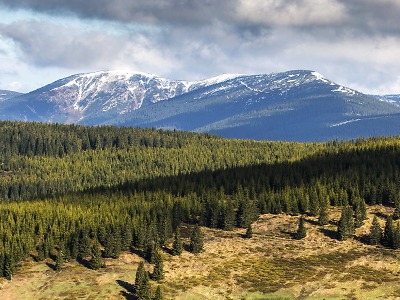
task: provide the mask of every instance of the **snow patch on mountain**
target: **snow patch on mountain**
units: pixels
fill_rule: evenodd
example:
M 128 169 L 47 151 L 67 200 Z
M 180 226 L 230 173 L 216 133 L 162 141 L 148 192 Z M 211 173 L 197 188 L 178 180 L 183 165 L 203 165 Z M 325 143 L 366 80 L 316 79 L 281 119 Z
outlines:
M 349 88 L 343 86 L 339 86 L 338 88 L 332 90 L 332 92 L 335 92 L 344 93 L 348 95 L 355 95 L 356 93 L 357 92 Z
M 333 124 L 328 127 L 336 127 L 351 123 L 363 120 L 361 119 L 354 119 L 350 120 L 334 124 Z

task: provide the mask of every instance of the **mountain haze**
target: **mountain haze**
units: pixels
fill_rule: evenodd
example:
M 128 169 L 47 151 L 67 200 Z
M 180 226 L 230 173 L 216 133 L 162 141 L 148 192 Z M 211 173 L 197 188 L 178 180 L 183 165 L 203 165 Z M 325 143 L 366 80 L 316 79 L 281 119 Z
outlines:
M 243 75 L 227 74 L 200 81 L 169 80 L 151 74 L 120 71 L 100 72 L 74 75 L 54 82 L 30 93 L 1 98 L 0 118 L 4 119 L 83 124 L 151 127 L 216 133 L 223 136 L 237 138 L 307 141 L 356 138 L 361 136 L 392 135 L 400 133 L 400 108 L 398 95 L 378 96 L 366 95 L 328 80 L 317 72 L 305 70 L 295 70 L 282 73 L 257 75 Z

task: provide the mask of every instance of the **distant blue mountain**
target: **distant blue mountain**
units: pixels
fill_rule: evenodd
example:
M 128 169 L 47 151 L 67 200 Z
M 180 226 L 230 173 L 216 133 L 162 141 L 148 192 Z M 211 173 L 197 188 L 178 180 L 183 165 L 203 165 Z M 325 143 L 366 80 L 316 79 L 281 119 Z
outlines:
M 224 75 L 196 82 L 169 80 L 150 74 L 113 71 L 74 75 L 57 81 L 27 94 L 6 98 L 0 102 L 0 118 L 5 119 L 84 124 L 151 127 L 215 133 L 225 137 L 253 139 L 308 141 L 324 141 L 332 139 L 345 139 L 381 135 L 400 135 L 400 95 L 377 96 L 364 94 L 332 82 L 315 71 L 296 70 L 282 73 L 258 75 Z
M 0 90 L 0 102 L 1 102 L 8 99 L 16 97 L 20 95 L 22 95 L 22 94 L 17 92 L 6 90 Z

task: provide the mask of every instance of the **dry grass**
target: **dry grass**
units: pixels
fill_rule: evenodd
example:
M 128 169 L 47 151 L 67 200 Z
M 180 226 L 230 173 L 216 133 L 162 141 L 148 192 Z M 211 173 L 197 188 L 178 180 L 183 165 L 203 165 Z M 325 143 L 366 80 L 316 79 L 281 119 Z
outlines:
M 162 283 L 165 299 L 199 299 L 238 299 L 380 299 L 400 299 L 399 277 L 400 273 L 400 252 L 364 244 L 362 239 L 368 232 L 374 213 L 387 214 L 386 208 L 375 206 L 370 211 L 369 218 L 362 227 L 357 230 L 355 239 L 341 242 L 333 238 L 337 227 L 332 224 L 322 227 L 316 225 L 316 219 L 310 217 L 306 218 L 307 236 L 304 240 L 294 240 L 292 234 L 296 229 L 299 217 L 284 215 L 263 215 L 253 226 L 253 239 L 243 239 L 244 230 L 240 229 L 231 232 L 202 228 L 205 235 L 205 251 L 197 255 L 185 252 L 179 257 L 174 257 L 164 253 L 165 278 Z M 61 272 L 56 272 L 43 263 L 27 262 L 11 283 L 6 283 L 0 293 L 3 299 L 130 299 L 129 284 L 133 283 L 137 264 L 142 259 L 132 253 L 126 253 L 116 260 L 107 260 L 107 268 L 97 271 L 89 270 L 75 262 L 69 262 Z M 338 220 L 340 210 L 334 209 L 331 213 L 331 218 Z

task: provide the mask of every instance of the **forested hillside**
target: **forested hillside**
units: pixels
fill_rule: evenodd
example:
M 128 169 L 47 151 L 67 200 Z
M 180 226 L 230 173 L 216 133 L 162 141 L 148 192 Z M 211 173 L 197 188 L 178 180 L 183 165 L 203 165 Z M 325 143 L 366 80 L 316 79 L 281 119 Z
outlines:
M 139 249 L 149 253 L 170 241 L 182 222 L 229 230 L 235 227 L 247 227 L 262 213 L 308 214 L 314 216 L 323 215 L 329 206 L 352 207 L 357 225 L 363 222 L 365 205 L 376 204 L 399 207 L 400 177 L 400 137 L 362 139 L 347 142 L 309 143 L 268 142 L 224 139 L 211 135 L 149 129 L 105 127 L 90 127 L 32 123 L 2 122 L 0 126 L 1 167 L 0 192 L 0 275 L 10 278 L 22 260 L 31 255 L 38 260 L 62 254 L 63 258 L 82 260 L 95 257 L 101 247 L 103 257 L 117 257 L 122 250 Z

